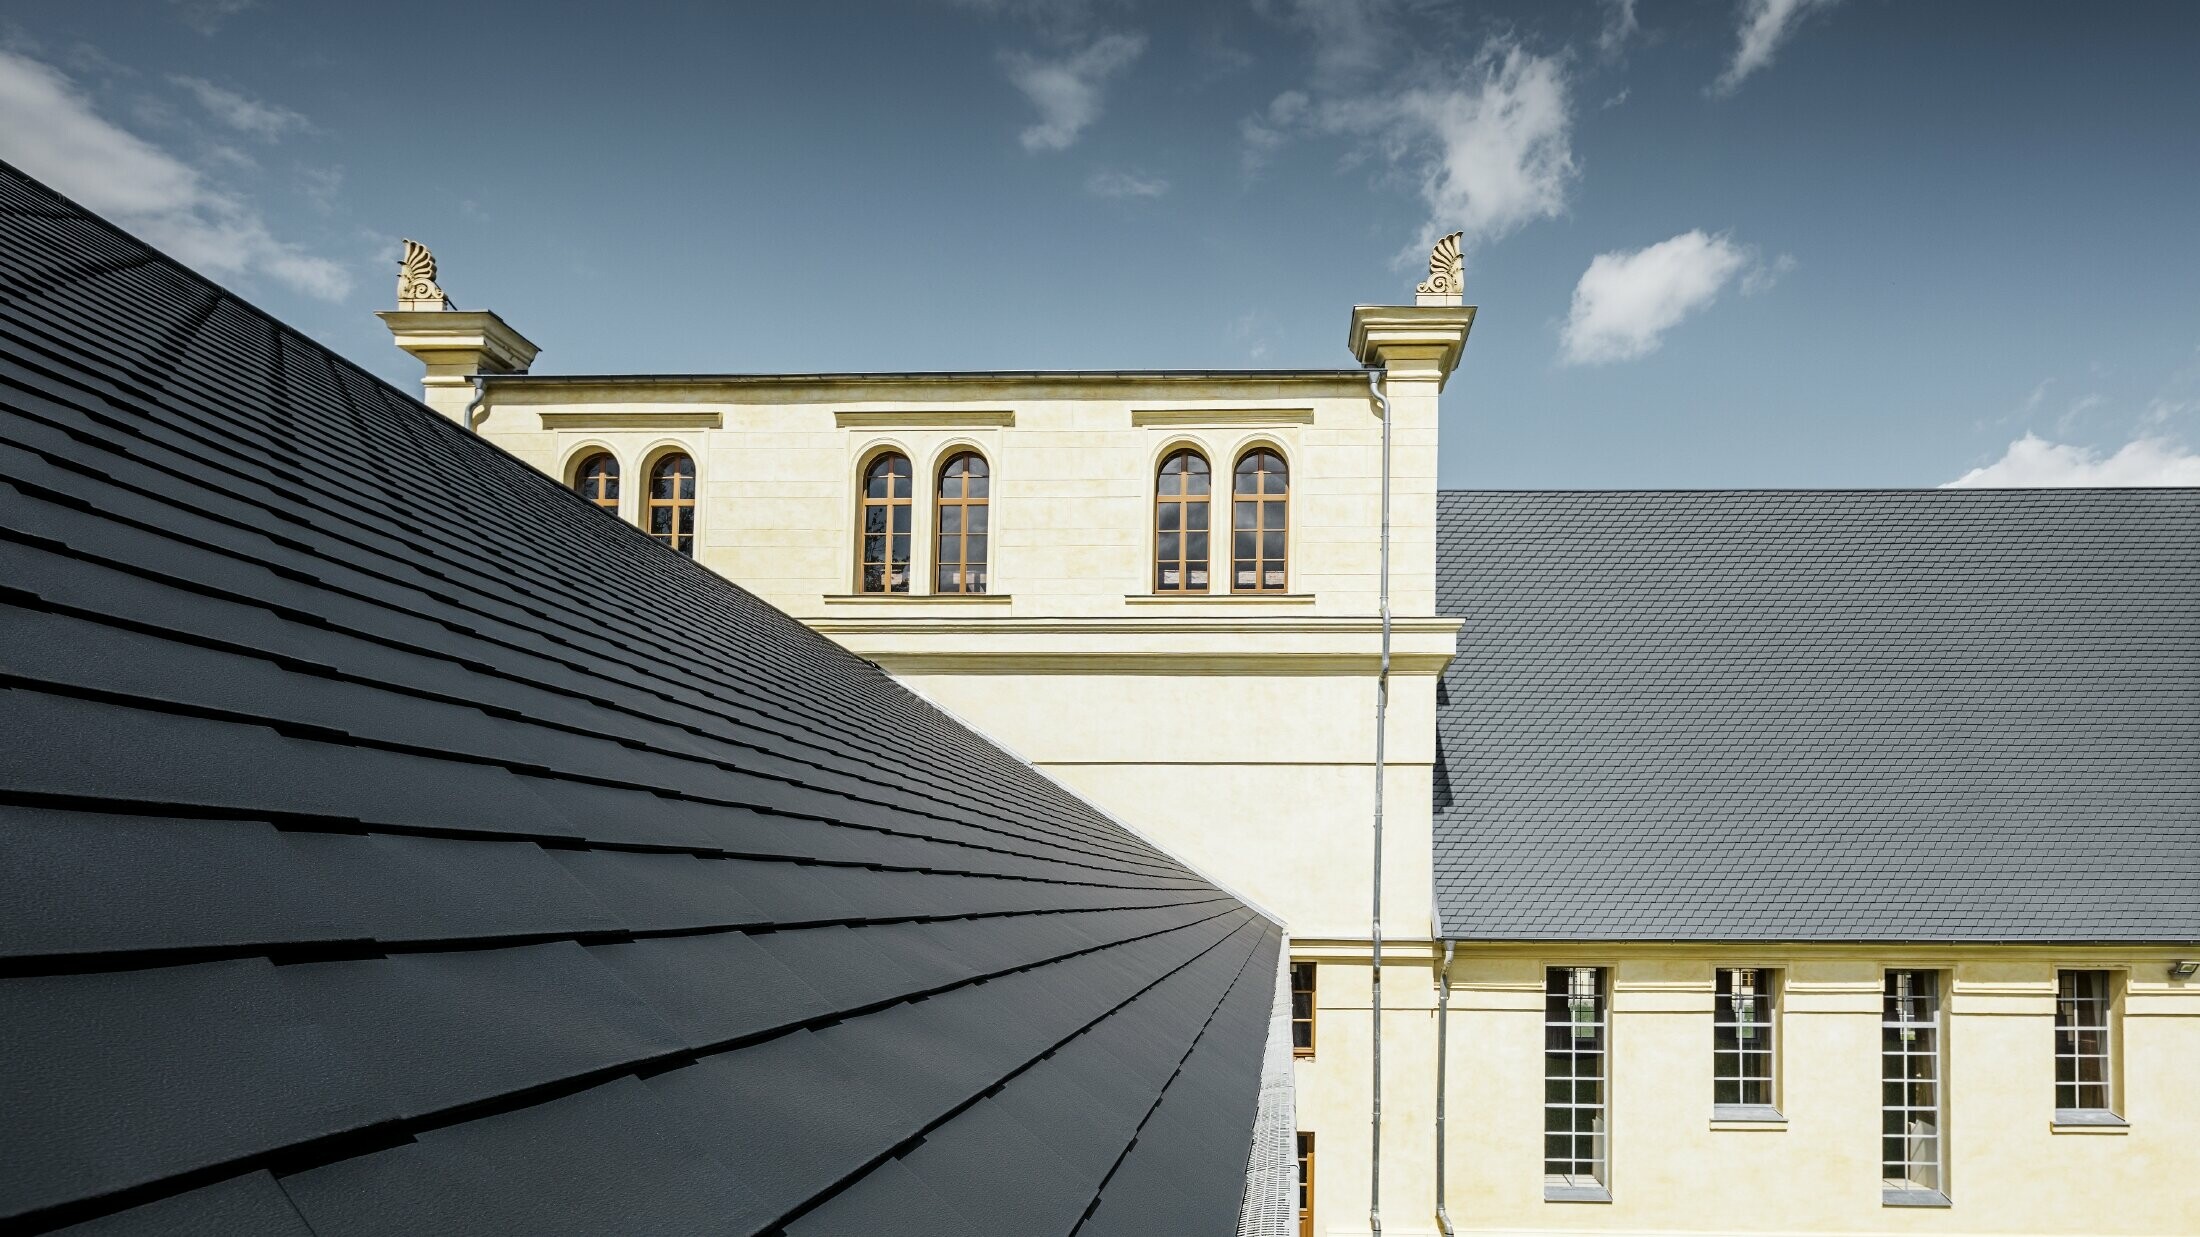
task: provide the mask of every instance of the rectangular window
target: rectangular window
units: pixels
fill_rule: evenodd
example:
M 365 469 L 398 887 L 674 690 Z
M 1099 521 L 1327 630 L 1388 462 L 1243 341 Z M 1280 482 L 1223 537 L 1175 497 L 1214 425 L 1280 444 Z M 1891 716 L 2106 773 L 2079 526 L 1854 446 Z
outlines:
M 1779 1119 L 1775 1081 L 1776 1074 L 1775 971 L 1754 968 L 1720 969 L 1716 971 L 1714 1021 L 1714 1116 L 1732 1120 Z
M 2076 1121 L 2113 1116 L 2116 1106 L 2112 1073 L 2111 974 L 2105 971 L 2059 971 L 2057 977 L 2058 990 L 2055 1020 L 2055 1105 L 2057 1121 Z
M 1607 971 L 1592 967 L 1556 967 L 1547 969 L 1545 1039 L 1545 1199 L 1553 1201 L 1607 1201 L 1607 1101 L 1608 1063 Z
M 1314 1054 L 1315 1040 L 1315 964 L 1310 962 L 1291 963 L 1291 987 L 1293 1047 L 1295 1056 L 1310 1057 Z
M 1301 1237 L 1313 1237 L 1314 1165 L 1315 1135 L 1300 1131 L 1297 1135 L 1298 1178 L 1298 1224 Z
M 1882 1033 L 1882 1130 L 1883 1202 L 1900 1205 L 1946 1205 L 1942 1047 L 1942 1003 L 1940 975 L 1930 970 L 1887 971 L 1884 983 Z

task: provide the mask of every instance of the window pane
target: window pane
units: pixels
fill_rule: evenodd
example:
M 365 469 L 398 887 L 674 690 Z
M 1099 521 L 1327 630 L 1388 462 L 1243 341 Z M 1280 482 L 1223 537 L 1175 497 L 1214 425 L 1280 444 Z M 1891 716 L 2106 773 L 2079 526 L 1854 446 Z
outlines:
M 1173 532 L 1179 529 L 1182 510 L 1178 504 L 1169 503 L 1160 505 L 1157 512 L 1158 529 L 1163 532 Z
M 962 529 L 962 506 L 949 504 L 942 506 L 939 512 L 939 532 L 944 536 L 950 534 L 959 534 Z
M 1606 1057 L 1602 1050 L 1606 1016 L 1606 974 L 1600 968 L 1560 967 L 1547 969 L 1545 1020 L 1545 1181 L 1565 1185 L 1601 1184 L 1605 1179 L 1604 1145 Z
M 1939 989 L 1937 973 L 1929 971 L 1891 971 L 1885 978 L 1882 1027 L 1883 1079 L 1883 1178 L 1887 1189 L 1940 1189 L 1939 1094 Z
M 968 531 L 975 533 L 984 533 L 988 531 L 990 506 L 974 506 L 967 509 L 966 522 L 968 526 Z
M 911 526 L 911 507 L 905 504 L 899 504 L 892 507 L 892 531 L 896 533 L 909 533 Z
M 1205 530 L 1208 526 L 1209 505 L 1204 502 L 1192 502 L 1185 504 L 1186 527 L 1196 530 Z

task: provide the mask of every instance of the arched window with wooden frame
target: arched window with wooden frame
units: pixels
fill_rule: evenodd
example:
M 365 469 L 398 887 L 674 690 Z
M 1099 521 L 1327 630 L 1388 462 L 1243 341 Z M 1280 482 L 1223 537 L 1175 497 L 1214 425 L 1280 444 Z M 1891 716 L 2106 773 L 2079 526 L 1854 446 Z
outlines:
M 616 457 L 607 451 L 597 451 L 584 458 L 574 472 L 574 489 L 594 504 L 616 515 L 620 504 L 620 467 Z
M 1208 460 L 1198 450 L 1186 447 L 1168 453 L 1156 475 L 1155 548 L 1155 593 L 1206 593 L 1209 588 L 1209 559 L 1211 476 Z
M 989 468 L 983 456 L 974 451 L 962 451 L 949 458 L 940 470 L 936 496 L 936 594 L 984 594 L 987 590 L 989 534 Z
M 693 555 L 696 512 L 696 467 L 691 457 L 680 451 L 661 456 L 650 468 L 645 517 L 648 534 L 684 554 Z
M 858 551 L 859 590 L 865 594 L 909 593 L 910 577 L 912 475 L 909 457 L 898 452 L 885 452 L 870 461 L 864 471 Z
M 1239 457 L 1233 476 L 1233 506 L 1232 593 L 1286 592 L 1288 584 L 1288 469 L 1280 453 L 1271 447 L 1253 447 Z

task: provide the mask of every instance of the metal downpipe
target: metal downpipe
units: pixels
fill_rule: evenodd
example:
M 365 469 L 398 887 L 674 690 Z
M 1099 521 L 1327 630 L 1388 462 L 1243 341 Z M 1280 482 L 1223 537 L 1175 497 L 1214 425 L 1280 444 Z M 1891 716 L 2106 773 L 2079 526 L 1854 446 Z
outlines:
M 1371 979 L 1372 1049 L 1370 1221 L 1372 1237 L 1381 1237 L 1380 1195 L 1382 1134 L 1382 905 L 1385 754 L 1388 683 L 1391 665 L 1390 559 L 1392 409 L 1383 388 L 1387 373 L 1380 368 L 1368 370 L 1370 395 L 1381 411 L 1381 466 L 1379 595 L 1381 631 L 1375 714 L 1372 889 L 1371 900 Z
M 1442 1237 L 1456 1237 L 1445 1203 L 1446 1105 L 1446 1080 L 1448 1021 L 1448 1007 L 1451 990 L 1449 971 L 1452 964 L 1454 945 L 1447 939 L 1443 944 L 1442 967 L 1439 976 L 1439 988 L 1435 1120 L 1435 1174 L 1436 1215 Z

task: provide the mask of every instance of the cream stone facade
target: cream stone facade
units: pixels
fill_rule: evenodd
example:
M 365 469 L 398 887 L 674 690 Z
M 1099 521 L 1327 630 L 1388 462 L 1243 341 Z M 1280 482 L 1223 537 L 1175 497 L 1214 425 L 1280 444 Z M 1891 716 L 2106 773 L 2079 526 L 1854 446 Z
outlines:
M 526 374 L 535 347 L 494 314 L 414 307 L 383 314 L 399 345 L 424 360 L 428 403 L 568 485 L 588 459 L 607 452 L 619 466 L 618 518 L 643 525 L 646 479 L 672 453 L 695 462 L 694 556 L 846 646 L 1288 924 L 1294 960 L 1316 964 L 1315 1045 L 1298 1065 L 1298 1127 L 1315 1135 L 1314 1234 L 1369 1234 L 1370 916 L 1384 419 L 1389 407 L 1392 652 L 1384 776 L 1383 1233 L 1439 1233 L 1435 1142 L 1438 976 L 1444 953 L 1433 926 L 1431 813 L 1438 682 L 1460 623 L 1436 611 L 1436 509 L 1439 403 L 1476 313 L 1458 302 L 1456 250 L 1410 305 L 1355 307 L 1348 322 L 1348 368 L 1296 371 L 560 376 Z M 1445 1208 L 1456 1232 L 2200 1233 L 2200 986 L 2167 976 L 2178 949 L 1998 947 L 1865 949 L 1766 944 L 1460 945 L 1452 958 Z M 1948 1208 L 1885 1206 L 1879 1172 L 1880 974 L 1909 965 L 1948 973 Z M 1548 1201 L 1542 1167 L 1544 967 L 1610 968 L 1609 1202 Z M 2124 1125 L 2062 1128 L 2050 1124 L 2055 970 L 2073 966 L 2117 972 Z M 1713 968 L 1744 964 L 1779 973 L 1780 1121 L 1714 1121 L 1711 1101 Z M 1289 466 L 1288 584 L 1283 592 L 1232 594 L 1225 532 L 1232 465 L 1251 449 L 1274 450 Z M 1183 447 L 1201 452 L 1215 477 L 1212 593 L 1155 593 L 1156 469 Z M 949 457 L 978 451 L 991 474 L 988 588 L 982 596 L 934 593 L 935 482 Z M 914 478 L 909 592 L 862 593 L 859 563 L 863 470 L 884 451 L 907 456 Z M 1471 417 L 1472 401 L 1453 391 L 1451 417 Z

